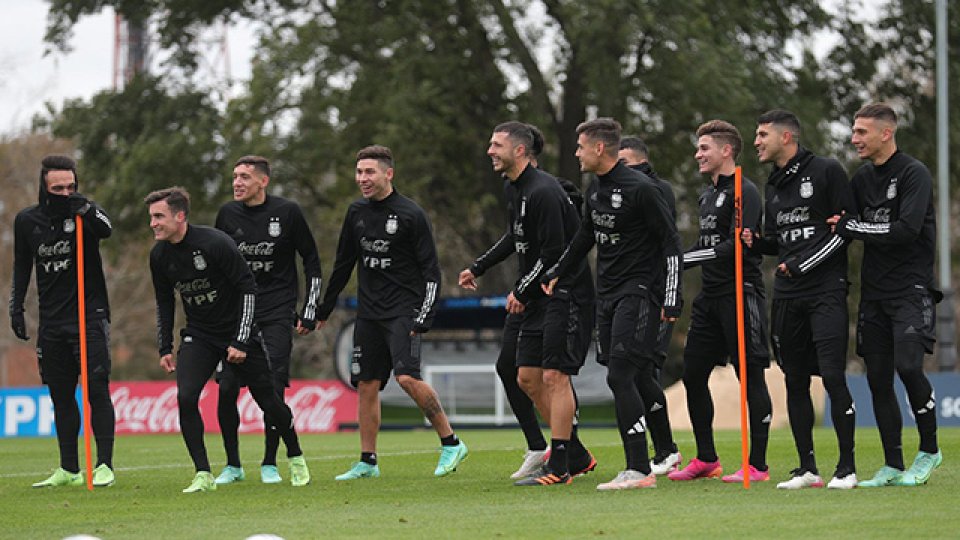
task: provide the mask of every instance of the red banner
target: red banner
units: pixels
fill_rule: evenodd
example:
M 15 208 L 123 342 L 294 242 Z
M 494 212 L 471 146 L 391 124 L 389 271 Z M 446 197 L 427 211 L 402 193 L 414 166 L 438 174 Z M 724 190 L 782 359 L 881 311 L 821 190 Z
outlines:
M 116 433 L 177 433 L 180 429 L 177 402 L 177 391 L 175 382 L 111 382 L 111 398 L 116 412 Z M 357 393 L 338 380 L 293 380 L 286 392 L 286 401 L 293 412 L 296 429 L 300 433 L 315 433 L 336 432 L 342 423 L 357 423 Z M 240 433 L 262 432 L 264 428 L 261 411 L 247 389 L 243 388 L 237 403 L 240 416 Z M 201 393 L 200 408 L 206 432 L 220 432 L 217 417 L 217 384 L 209 381 Z

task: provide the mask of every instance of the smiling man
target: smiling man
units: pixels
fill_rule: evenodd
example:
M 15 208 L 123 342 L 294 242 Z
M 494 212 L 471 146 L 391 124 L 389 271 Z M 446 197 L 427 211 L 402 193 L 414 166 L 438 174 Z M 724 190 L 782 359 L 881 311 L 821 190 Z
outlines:
M 157 305 L 158 342 L 161 367 L 168 373 L 176 373 L 179 418 L 182 435 L 196 470 L 195 480 L 182 492 L 187 493 L 212 491 L 216 489 L 203 438 L 204 426 L 199 407 L 200 396 L 204 386 L 216 370 L 230 370 L 237 381 L 247 385 L 254 399 L 286 444 L 292 485 L 305 487 L 311 480 L 293 423 L 292 412 L 275 391 L 269 361 L 254 322 L 256 302 L 256 281 L 235 244 L 226 233 L 213 228 L 188 224 L 189 194 L 182 188 L 174 187 L 150 193 L 143 201 L 149 206 L 150 224 L 156 243 L 150 254 L 150 266 Z M 186 319 L 177 356 L 172 355 L 176 292 L 180 297 Z
M 357 152 L 355 178 L 362 197 L 348 207 L 340 234 L 335 264 L 324 299 L 317 313 L 321 328 L 335 307 L 339 295 L 349 280 L 354 268 L 358 268 L 358 311 L 354 334 L 352 381 L 359 394 L 358 415 L 361 443 L 361 458 L 346 472 L 335 478 L 342 481 L 380 476 L 376 448 L 381 412 L 379 394 L 389 380 L 392 372 L 398 384 L 413 399 L 434 428 L 441 441 L 441 454 L 433 475 L 440 477 L 452 473 L 467 456 L 467 446 L 456 436 L 433 388 L 421 379 L 421 337 L 432 325 L 441 276 L 431 225 L 425 213 L 415 202 L 399 193 L 393 186 L 394 169 L 393 154 L 389 148 L 375 145 L 364 148 Z
M 742 148 L 742 139 L 736 127 L 726 121 L 712 120 L 698 127 L 695 158 L 700 172 L 712 181 L 699 197 L 699 234 L 696 245 L 684 254 L 684 268 L 702 267 L 702 288 L 692 305 L 690 326 L 685 344 L 683 381 L 687 392 L 687 405 L 697 445 L 697 457 L 681 470 L 669 473 L 671 481 L 721 476 L 722 470 L 715 447 L 712 429 L 714 406 L 708 383 L 714 367 L 737 362 L 738 356 L 735 269 L 735 203 L 734 184 L 737 158 Z M 769 362 L 766 334 L 764 287 L 760 265 L 762 257 L 759 253 L 743 253 L 744 321 L 747 361 L 747 398 L 749 406 L 751 444 L 748 475 L 751 481 L 769 481 L 766 453 L 772 410 L 772 405 L 764 374 Z M 743 178 L 743 221 L 748 227 L 759 228 L 762 217 L 762 205 L 759 191 L 753 181 Z M 743 482 L 743 469 L 721 478 L 725 482 Z
M 254 317 L 267 351 L 277 393 L 283 399 L 285 388 L 289 386 L 293 330 L 304 336 L 316 328 L 316 311 L 321 285 L 321 266 L 313 235 L 299 205 L 293 201 L 265 192 L 271 180 L 270 162 L 259 156 L 245 156 L 237 160 L 233 170 L 232 183 L 234 200 L 221 206 L 214 225 L 233 239 L 254 275 L 257 286 L 256 312 Z M 219 371 L 218 418 L 228 463 L 217 478 L 217 484 L 227 484 L 246 479 L 240 460 L 238 438 L 240 419 L 236 404 L 240 387 L 231 370 Z M 282 480 L 277 467 L 276 457 L 280 439 L 276 426 L 266 426 L 264 455 L 261 464 L 261 482 L 277 483 Z M 298 295 L 297 254 L 301 258 L 304 270 L 306 295 L 300 313 L 295 312 Z
M 935 340 L 935 304 L 943 295 L 935 288 L 933 272 L 936 232 L 931 174 L 924 164 L 899 150 L 895 138 L 897 115 L 887 104 L 871 104 L 863 107 L 855 115 L 851 141 L 864 163 L 851 180 L 856 211 L 832 218 L 839 235 L 865 242 L 861 278 L 861 297 L 857 330 L 857 351 L 864 359 L 886 463 L 872 479 L 860 484 L 864 487 L 924 485 L 943 460 L 937 441 L 936 403 L 932 387 L 923 370 L 924 353 L 932 353 Z M 896 371 L 904 385 L 919 434 L 919 451 L 910 468 L 904 471 L 901 434 L 902 420 L 893 384 Z
M 771 331 L 774 353 L 786 379 L 788 414 L 800 462 L 789 479 L 776 485 L 781 489 L 798 489 L 825 486 L 817 468 L 812 434 L 815 417 L 810 390 L 811 376 L 819 375 L 830 398 L 831 416 L 838 441 L 839 458 L 835 473 L 827 488 L 848 489 L 856 486 L 854 450 L 855 411 L 845 376 L 848 330 L 846 241 L 833 233 L 827 219 L 835 214 L 852 209 L 853 202 L 845 171 L 837 160 L 817 156 L 800 145 L 800 122 L 792 112 L 777 109 L 759 116 L 754 143 L 760 162 L 774 164 L 766 186 L 763 236 L 758 238 L 750 227 L 744 230 L 744 242 L 764 254 L 777 256 L 778 267 L 775 275 Z

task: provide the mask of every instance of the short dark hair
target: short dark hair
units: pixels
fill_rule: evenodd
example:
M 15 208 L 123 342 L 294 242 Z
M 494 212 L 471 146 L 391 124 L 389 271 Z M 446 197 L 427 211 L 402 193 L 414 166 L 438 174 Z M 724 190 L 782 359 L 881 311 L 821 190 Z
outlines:
M 889 122 L 895 125 L 897 124 L 898 118 L 896 112 L 888 105 L 884 103 L 874 103 L 863 106 L 855 113 L 854 118 L 873 118 Z
M 581 123 L 577 127 L 576 131 L 577 135 L 585 134 L 587 138 L 604 143 L 605 147 L 605 153 L 612 156 L 616 156 L 619 150 L 620 139 L 622 127 L 615 119 L 607 117 L 603 117 Z
M 640 137 L 634 136 L 627 136 L 621 138 L 619 146 L 620 151 L 626 149 L 631 150 L 638 154 L 644 159 L 649 158 L 649 154 L 648 147 L 644 141 Z
M 255 155 L 247 155 L 238 159 L 234 165 L 234 167 L 241 165 L 249 165 L 262 174 L 269 177 L 271 173 L 270 164 L 266 157 Z
M 736 127 L 730 123 L 722 120 L 711 120 L 698 127 L 696 134 L 698 138 L 704 136 L 711 136 L 722 145 L 729 144 L 732 149 L 734 159 L 738 158 L 743 146 L 742 138 Z
M 41 177 L 45 182 L 48 171 L 57 170 L 73 171 L 75 180 L 76 180 L 76 168 L 77 164 L 75 160 L 69 156 L 53 154 L 43 157 L 41 163 Z
M 509 121 L 500 124 L 495 127 L 493 133 L 506 133 L 511 141 L 517 145 L 523 145 L 525 149 L 525 155 L 530 156 L 536 156 L 542 150 L 543 142 L 542 134 L 537 130 L 539 137 L 539 147 L 537 147 L 537 135 L 532 131 L 536 128 L 528 124 L 517 121 Z
M 189 215 L 190 203 L 190 196 L 186 189 L 178 186 L 168 188 L 159 190 L 149 193 L 144 199 L 144 203 L 148 206 L 154 203 L 165 200 L 173 213 L 175 214 L 182 211 L 185 215 Z
M 380 145 L 371 145 L 361 149 L 357 152 L 356 159 L 357 162 L 364 159 L 373 159 L 383 164 L 388 168 L 394 168 L 394 163 L 392 151 L 388 147 Z
M 527 124 L 527 126 L 530 130 L 532 137 L 531 153 L 535 156 L 538 156 L 542 153 L 545 143 L 543 134 L 538 127 L 532 124 Z
M 789 111 L 782 109 L 773 109 L 761 115 L 756 122 L 759 124 L 773 124 L 785 129 L 793 134 L 794 140 L 799 141 L 801 133 L 801 128 L 799 120 L 795 114 Z

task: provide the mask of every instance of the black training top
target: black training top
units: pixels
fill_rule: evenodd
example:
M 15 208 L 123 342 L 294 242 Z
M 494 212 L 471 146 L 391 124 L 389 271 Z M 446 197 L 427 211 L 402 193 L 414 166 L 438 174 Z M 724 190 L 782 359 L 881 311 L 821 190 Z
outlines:
M 435 312 L 436 299 L 442 280 L 431 226 L 425 213 L 417 204 L 395 190 L 381 201 L 362 199 L 355 201 L 348 208 L 340 234 L 335 264 L 323 302 L 318 311 L 318 320 L 326 320 L 334 308 L 339 294 L 348 282 L 354 266 L 358 266 L 358 317 L 381 320 L 407 316 L 412 317 L 417 332 L 429 331 Z
M 792 298 L 810 296 L 847 287 L 847 262 L 846 249 L 849 242 L 832 232 L 826 220 L 834 215 L 853 211 L 852 195 L 845 171 L 837 160 L 817 156 L 802 147 L 782 168 L 775 168 L 770 174 L 765 191 L 764 230 L 762 238 L 756 238 L 754 248 L 766 255 L 778 255 L 778 263 L 785 263 L 791 275 L 787 276 L 777 272 L 774 284 L 774 298 Z
M 671 184 L 659 177 L 649 162 L 645 162 L 638 164 L 629 166 L 629 168 L 636 170 L 644 174 L 652 180 L 656 186 L 661 192 L 675 221 L 676 219 L 676 198 Z
M 684 254 L 684 268 L 702 265 L 702 291 L 705 296 L 713 296 L 735 294 L 735 242 L 740 240 L 735 237 L 735 176 L 719 175 L 715 186 L 712 182 L 699 197 L 699 236 L 696 244 Z M 742 188 L 744 227 L 753 230 L 761 230 L 762 223 L 761 198 L 755 183 L 743 177 Z M 763 291 L 763 281 L 760 267 L 762 256 L 757 250 L 743 250 L 743 282 L 753 284 L 757 290 Z
M 542 281 L 547 282 L 554 277 L 569 275 L 585 258 L 592 246 L 597 245 L 597 294 L 603 298 L 616 298 L 626 294 L 637 294 L 642 290 L 650 290 L 655 300 L 662 303 L 667 316 L 674 317 L 679 316 L 681 303 L 680 262 L 682 252 L 676 227 L 663 196 L 652 180 L 618 161 L 609 172 L 594 179 L 585 194 L 586 213 L 577 234 L 557 265 L 549 270 Z
M 9 309 L 11 316 L 24 312 L 24 301 L 31 277 L 32 266 L 36 268 L 40 326 L 78 323 L 78 287 L 76 263 L 76 221 L 66 205 L 67 197 L 48 194 L 45 200 L 60 202 L 64 204 L 40 204 L 26 208 L 17 214 L 14 224 L 14 257 L 13 280 Z M 109 319 L 108 296 L 99 249 L 100 240 L 111 236 L 112 228 L 109 218 L 99 206 L 90 201 L 90 209 L 83 215 L 85 296 L 86 318 L 90 320 Z
M 863 299 L 870 300 L 894 298 L 904 296 L 917 287 L 933 289 L 936 227 L 930 172 L 923 163 L 898 150 L 882 166 L 866 163 L 857 170 L 851 181 L 857 216 L 853 213 L 845 215 L 838 225 L 838 234 L 847 238 L 864 240 L 864 254 L 861 277 Z
M 265 202 L 255 206 L 248 206 L 238 201 L 229 202 L 221 207 L 216 219 L 215 226 L 232 237 L 254 275 L 257 285 L 257 306 L 256 321 L 262 322 L 288 319 L 295 311 L 298 289 L 298 273 L 295 256 L 299 253 L 304 266 L 306 296 L 300 318 L 311 322 L 316 319 L 316 310 L 321 288 L 321 266 L 314 238 L 298 204 L 285 198 L 267 195 Z
M 158 345 L 160 356 L 172 353 L 175 304 L 174 291 L 179 293 L 186 317 L 186 333 L 205 339 L 215 346 L 225 349 L 229 346 L 245 351 L 251 335 L 255 309 L 256 284 L 254 277 L 233 241 L 226 233 L 212 227 L 188 225 L 187 232 L 181 242 L 158 241 L 150 252 L 150 264 L 157 305 Z

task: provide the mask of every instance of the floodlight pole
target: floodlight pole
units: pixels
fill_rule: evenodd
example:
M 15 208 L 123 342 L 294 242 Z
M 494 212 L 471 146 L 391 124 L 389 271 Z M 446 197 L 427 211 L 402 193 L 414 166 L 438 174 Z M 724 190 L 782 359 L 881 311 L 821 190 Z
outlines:
M 936 0 L 936 51 L 937 130 L 938 216 L 939 285 L 945 296 L 939 306 L 937 336 L 937 360 L 940 371 L 953 371 L 957 365 L 956 334 L 956 324 L 953 298 L 954 294 L 951 283 L 951 262 L 950 237 L 951 221 L 950 217 L 949 158 L 948 75 L 947 34 L 947 0 Z

